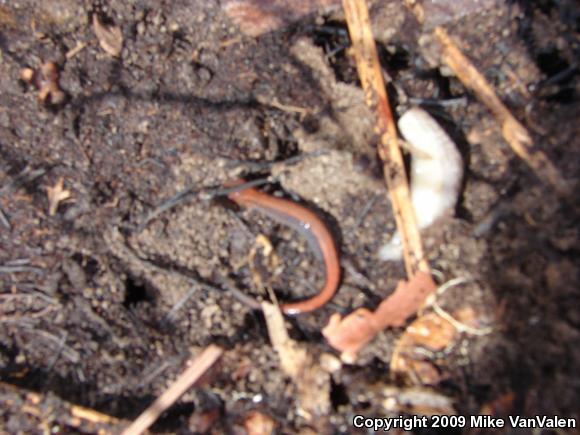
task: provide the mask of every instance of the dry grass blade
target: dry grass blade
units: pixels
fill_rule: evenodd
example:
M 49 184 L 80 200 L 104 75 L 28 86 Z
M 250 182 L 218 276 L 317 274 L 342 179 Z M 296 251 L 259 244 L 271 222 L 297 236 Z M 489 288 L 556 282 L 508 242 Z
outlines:
M 535 150 L 529 133 L 523 125 L 514 117 L 506 106 L 501 101 L 485 78 L 466 57 L 457 46 L 444 28 L 437 27 L 434 33 L 442 47 L 442 59 L 466 87 L 470 88 L 494 115 L 497 120 L 501 125 L 503 136 L 514 152 L 532 168 L 540 179 L 550 184 L 561 197 L 568 197 L 571 193 L 571 188 L 551 161 L 542 151 Z
M 122 433 L 122 435 L 137 435 L 142 433 L 146 430 L 156 421 L 158 417 L 182 396 L 190 387 L 194 385 L 217 360 L 221 357 L 223 350 L 219 347 L 215 345 L 210 345 L 199 355 L 193 360 L 191 364 L 152 405 L 151 405 L 128 427 Z
M 417 271 L 429 272 L 429 266 L 424 258 L 423 249 L 412 204 L 402 156 L 398 143 L 397 131 L 388 100 L 375 44 L 370 24 L 367 6 L 365 1 L 357 0 L 343 0 L 343 5 L 355 56 L 359 76 L 366 96 L 367 104 L 377 112 L 377 122 L 376 126 L 380 139 L 378 151 L 383 162 L 385 175 L 398 229 L 401 235 L 406 270 L 409 277 L 413 276 Z

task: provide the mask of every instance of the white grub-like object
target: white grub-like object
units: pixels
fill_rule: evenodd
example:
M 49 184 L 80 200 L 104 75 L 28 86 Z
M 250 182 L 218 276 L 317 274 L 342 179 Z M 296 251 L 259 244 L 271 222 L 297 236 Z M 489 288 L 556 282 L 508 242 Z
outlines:
M 426 228 L 455 207 L 460 189 L 463 172 L 463 164 L 461 156 L 452 140 L 434 119 L 425 111 L 419 108 L 412 108 L 401 117 L 398 123 L 399 130 L 407 143 L 407 147 L 411 155 L 411 197 L 419 229 Z M 402 248 L 399 234 L 395 233 L 391 240 L 380 249 L 379 254 L 380 259 L 387 261 L 396 261 L 402 258 Z

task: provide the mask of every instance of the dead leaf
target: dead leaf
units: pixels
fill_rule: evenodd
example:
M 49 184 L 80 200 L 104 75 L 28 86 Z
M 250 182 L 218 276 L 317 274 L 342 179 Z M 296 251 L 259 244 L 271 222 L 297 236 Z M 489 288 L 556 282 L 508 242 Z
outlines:
M 393 294 L 385 299 L 374 312 L 361 308 L 343 318 L 337 313 L 332 316 L 327 326 L 321 332 L 332 347 L 342 352 L 341 358 L 344 362 L 351 363 L 356 359 L 358 351 L 375 337 L 377 333 L 388 327 L 397 327 L 403 325 L 406 320 L 417 312 L 429 295 L 435 291 L 436 287 L 429 273 L 419 271 L 408 281 L 400 281 Z
M 39 92 L 39 98 L 42 103 L 53 105 L 58 105 L 64 102 L 66 96 L 64 92 L 60 89 L 58 81 L 59 79 L 59 73 L 57 63 L 49 61 L 42 65 L 41 69 L 41 73 L 44 79 L 42 82 L 42 86 Z
M 428 360 L 423 353 L 417 352 L 418 348 L 434 352 L 443 350 L 450 345 L 455 338 L 457 331 L 451 324 L 434 313 L 430 313 L 415 320 L 406 330 L 396 343 L 390 365 L 391 373 L 410 381 L 414 384 L 427 385 L 437 385 L 441 380 L 441 375 L 434 363 Z
M 429 352 L 440 352 L 451 347 L 462 331 L 457 329 L 455 324 L 442 317 L 436 312 L 432 312 L 416 319 L 405 331 L 396 343 L 390 365 L 391 372 L 415 384 L 426 385 L 435 385 L 441 382 L 442 376 L 439 370 L 429 358 Z M 453 312 L 452 317 L 466 326 L 475 328 L 479 323 L 479 319 L 472 307 L 463 307 Z
M 100 46 L 105 52 L 114 57 L 118 57 L 121 52 L 123 44 L 123 35 L 121 29 L 116 26 L 107 26 L 101 22 L 97 14 L 93 14 L 93 29 L 98 39 Z
M 406 330 L 404 336 L 415 346 L 420 346 L 428 349 L 432 351 L 440 351 L 449 346 L 452 341 L 456 336 L 456 329 L 450 323 L 434 313 L 430 313 L 419 318 L 412 323 Z
M 60 89 L 59 82 L 59 69 L 57 64 L 52 61 L 47 61 L 41 66 L 39 70 L 35 70 L 30 68 L 25 68 L 21 70 L 20 79 L 35 86 L 38 90 L 38 97 L 39 101 L 46 105 L 50 105 L 54 106 L 62 104 L 66 98 L 65 92 Z
M 53 216 L 56 212 L 60 203 L 61 202 L 70 198 L 72 193 L 68 190 L 64 189 L 64 178 L 60 177 L 57 182 L 53 187 L 46 187 L 49 205 L 49 215 Z

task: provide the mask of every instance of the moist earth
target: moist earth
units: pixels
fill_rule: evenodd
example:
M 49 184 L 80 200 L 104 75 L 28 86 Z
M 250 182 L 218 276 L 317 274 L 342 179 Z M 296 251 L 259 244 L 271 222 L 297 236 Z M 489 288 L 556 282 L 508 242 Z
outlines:
M 273 418 L 281 434 L 306 429 L 349 434 L 352 415 L 387 416 L 386 397 L 393 386 L 408 387 L 389 373 L 389 364 L 400 330 L 385 330 L 351 363 L 331 375 L 331 413 L 318 423 L 297 412 L 296 398 L 272 348 L 262 316 L 226 291 L 224 278 L 252 297 L 267 299 L 256 284 L 256 273 L 284 301 L 315 294 L 325 277 L 319 260 L 292 230 L 211 194 L 232 178 L 272 178 L 264 190 L 293 199 L 314 210 L 325 220 L 340 247 L 343 278 L 338 294 L 323 309 L 288 319 L 289 334 L 315 355 L 334 353 L 319 333 L 334 312 L 346 314 L 360 307 L 375 308 L 406 275 L 402 263 L 381 263 L 376 253 L 396 228 L 375 147 L 374 115 L 365 105 L 340 8 L 321 1 L 291 15 L 295 21 L 275 20 L 260 37 L 244 33 L 243 19 L 216 1 L 24 1 L 0 3 L 0 374 L 2 382 L 0 424 L 7 433 L 34 432 L 63 423 L 56 405 L 42 418 L 20 407 L 25 390 L 43 395 L 47 409 L 61 400 L 130 421 L 166 389 L 188 359 L 213 342 L 227 350 L 212 381 L 188 392 L 152 429 L 158 432 L 243 432 L 251 410 Z M 435 360 L 442 378 L 435 391 L 450 398 L 458 414 L 474 414 L 503 395 L 514 394 L 509 413 L 527 416 L 544 414 L 578 418 L 580 351 L 578 193 L 561 199 L 511 151 L 491 113 L 439 62 L 428 26 L 443 24 L 517 118 L 529 129 L 536 145 L 551 158 L 563 178 L 575 184 L 580 166 L 578 7 L 571 1 L 464 2 L 465 9 L 431 10 L 423 27 L 399 1 L 370 2 L 372 23 L 395 114 L 419 104 L 433 114 L 455 141 L 465 162 L 465 178 L 456 211 L 422 234 L 428 258 L 440 284 L 454 278 L 467 279 L 440 296 L 439 304 L 449 312 L 469 306 L 492 332 L 484 335 L 463 334 L 455 347 Z M 44 99 L 36 86 L 47 79 L 23 80 L 23 69 L 38 71 L 50 60 L 58 66 L 58 86 L 65 100 Z M 93 31 L 95 15 L 108 28 L 121 29 L 122 49 L 104 48 Z M 261 234 L 275 249 L 276 260 L 258 268 L 251 254 Z

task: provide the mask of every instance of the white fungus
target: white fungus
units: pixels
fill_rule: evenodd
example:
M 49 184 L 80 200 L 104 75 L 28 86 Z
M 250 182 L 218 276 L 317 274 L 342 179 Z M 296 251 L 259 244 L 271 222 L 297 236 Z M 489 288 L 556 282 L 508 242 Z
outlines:
M 453 209 L 457 201 L 463 173 L 463 162 L 456 146 L 447 134 L 429 114 L 420 108 L 412 108 L 401 117 L 398 123 L 399 130 L 407 143 L 407 147 L 411 155 L 411 196 L 419 230 L 428 227 L 449 211 Z M 395 233 L 391 240 L 380 249 L 379 256 L 382 260 L 389 261 L 401 260 L 402 254 L 401 240 L 399 234 Z

